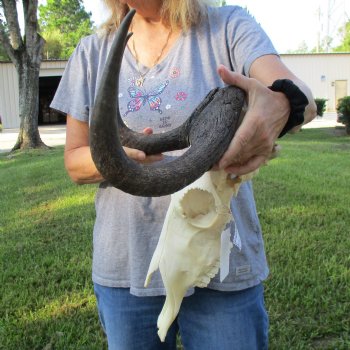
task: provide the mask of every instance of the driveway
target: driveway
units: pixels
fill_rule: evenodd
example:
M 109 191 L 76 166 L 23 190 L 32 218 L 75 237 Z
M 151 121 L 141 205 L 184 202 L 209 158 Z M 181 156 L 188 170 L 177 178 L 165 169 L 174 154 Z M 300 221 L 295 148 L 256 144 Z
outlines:
M 49 146 L 56 146 L 65 144 L 66 129 L 65 125 L 52 125 L 48 126 L 40 126 L 39 131 L 42 139 L 45 144 Z M 17 139 L 18 133 L 18 129 L 4 129 L 0 134 L 0 152 L 7 152 L 11 150 L 15 143 Z M 303 128 L 320 128 L 329 127 L 344 126 L 336 122 L 336 113 L 326 113 L 323 117 L 319 117 L 315 118 L 312 122 L 304 126 Z
M 41 138 L 46 145 L 51 146 L 65 145 L 66 129 L 66 125 L 51 125 L 49 126 L 40 126 L 39 131 Z M 0 134 L 0 152 L 6 152 L 10 151 L 15 144 L 17 139 L 19 130 L 17 129 L 4 129 Z

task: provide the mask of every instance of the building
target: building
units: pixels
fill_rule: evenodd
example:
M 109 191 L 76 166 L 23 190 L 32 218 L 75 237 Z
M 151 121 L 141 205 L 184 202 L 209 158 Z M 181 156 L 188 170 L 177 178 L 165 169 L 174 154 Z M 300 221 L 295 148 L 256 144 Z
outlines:
M 285 54 L 280 56 L 287 66 L 311 88 L 315 98 L 323 98 L 327 99 L 327 112 L 335 112 L 338 100 L 343 97 L 350 95 L 350 53 L 324 53 L 320 54 Z
M 62 60 L 56 61 L 43 61 L 41 65 L 39 85 L 39 125 L 65 123 L 65 118 L 57 112 L 50 110 L 49 105 L 54 95 L 66 65 L 68 61 Z M 0 112 L 3 128 L 16 128 L 20 126 L 19 113 L 19 98 L 17 73 L 13 64 L 9 62 L 0 62 Z
M 315 98 L 323 98 L 327 99 L 327 112 L 336 112 L 337 101 L 344 96 L 350 95 L 350 53 L 323 53 L 321 54 L 284 54 L 280 56 L 284 62 L 293 72 L 310 86 L 314 94 Z M 49 109 L 49 105 L 55 92 L 67 62 L 68 61 L 42 61 L 40 73 L 39 125 L 63 123 L 64 119 L 61 115 Z M 20 121 L 18 115 L 18 90 L 17 73 L 12 63 L 6 62 L 0 62 L 0 114 L 4 128 L 14 128 L 19 127 Z

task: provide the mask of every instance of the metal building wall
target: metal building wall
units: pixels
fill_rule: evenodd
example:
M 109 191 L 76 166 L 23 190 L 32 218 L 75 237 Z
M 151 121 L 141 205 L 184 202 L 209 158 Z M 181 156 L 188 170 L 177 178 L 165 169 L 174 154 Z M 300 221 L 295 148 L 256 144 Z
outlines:
M 333 53 L 331 54 L 282 54 L 281 57 L 285 64 L 302 80 L 309 85 L 312 90 L 315 97 L 324 98 L 328 99 L 327 104 L 327 111 L 334 112 L 336 108 L 335 87 L 335 82 L 341 80 L 347 80 L 347 95 L 350 95 L 350 53 Z M 2 118 L 3 128 L 12 128 L 19 127 L 20 122 L 19 118 L 18 103 L 18 89 L 17 74 L 12 63 L 8 63 L 0 62 L 0 114 Z M 43 61 L 41 66 L 40 77 L 55 76 L 61 76 L 68 61 Z
M 0 63 L 0 113 L 2 124 L 4 128 L 15 128 L 19 126 L 19 106 L 18 82 L 17 73 L 13 64 L 11 63 Z
M 63 73 L 68 61 L 64 60 L 61 60 L 57 61 L 43 61 L 41 65 L 40 73 L 40 77 L 57 76 L 62 76 Z
M 19 113 L 19 99 L 18 80 L 17 73 L 13 64 L 6 62 L 0 62 L 0 112 L 3 128 L 18 128 L 20 124 Z M 64 70 L 67 63 L 67 61 L 42 61 L 40 72 L 40 77 L 62 76 Z
M 326 53 L 322 54 L 291 54 L 281 55 L 283 62 L 302 80 L 312 89 L 315 98 L 327 98 L 327 111 L 331 112 L 335 112 L 336 108 L 336 90 L 335 92 L 336 81 L 347 81 L 347 88 L 346 95 L 350 95 L 350 53 L 333 53 L 329 54 Z

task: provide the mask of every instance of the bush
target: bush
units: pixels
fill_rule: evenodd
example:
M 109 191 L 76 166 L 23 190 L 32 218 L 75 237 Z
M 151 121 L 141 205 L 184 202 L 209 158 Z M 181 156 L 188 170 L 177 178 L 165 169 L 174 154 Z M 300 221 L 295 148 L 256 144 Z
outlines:
M 321 98 L 316 98 L 315 101 L 317 108 L 317 115 L 321 117 L 322 117 L 326 109 L 326 105 L 327 99 Z
M 346 96 L 342 98 L 339 101 L 337 108 L 338 118 L 338 122 L 339 122 L 345 125 L 347 134 L 349 134 L 350 136 L 350 96 Z

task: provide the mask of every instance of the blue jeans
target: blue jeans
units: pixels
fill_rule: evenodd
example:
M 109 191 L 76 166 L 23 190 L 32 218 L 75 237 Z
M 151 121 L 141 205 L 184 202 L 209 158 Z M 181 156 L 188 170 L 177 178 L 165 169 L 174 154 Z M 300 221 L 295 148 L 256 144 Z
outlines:
M 166 298 L 162 296 L 150 297 L 137 297 L 130 294 L 128 288 L 114 288 L 106 287 L 95 284 L 95 292 L 97 299 L 99 314 L 102 326 L 107 336 L 109 350 L 176 350 L 176 334 L 180 333 L 183 346 L 187 350 L 263 350 L 268 348 L 268 317 L 264 305 L 263 286 L 259 285 L 242 291 L 232 292 L 221 292 L 208 289 L 196 288 L 196 292 L 183 300 L 178 316 L 169 330 L 164 343 L 160 342 L 157 333 L 157 319 Z

